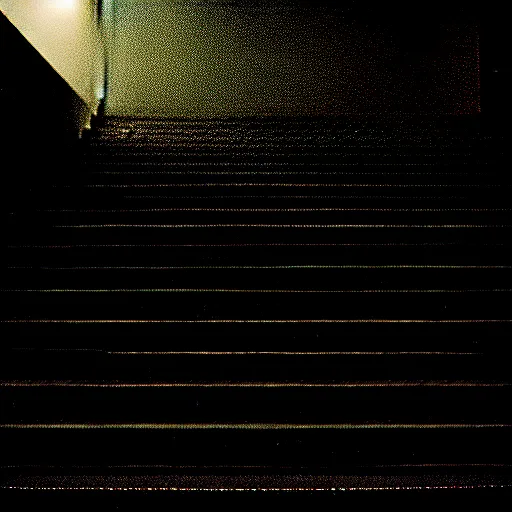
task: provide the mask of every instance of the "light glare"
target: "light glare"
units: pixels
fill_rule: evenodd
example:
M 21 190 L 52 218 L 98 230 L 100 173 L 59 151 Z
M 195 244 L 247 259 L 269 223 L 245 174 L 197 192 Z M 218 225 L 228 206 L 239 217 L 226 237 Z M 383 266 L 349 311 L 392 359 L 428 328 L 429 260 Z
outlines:
M 51 6 L 55 8 L 61 9 L 65 9 L 69 10 L 75 8 L 76 2 L 76 0 L 51 0 Z

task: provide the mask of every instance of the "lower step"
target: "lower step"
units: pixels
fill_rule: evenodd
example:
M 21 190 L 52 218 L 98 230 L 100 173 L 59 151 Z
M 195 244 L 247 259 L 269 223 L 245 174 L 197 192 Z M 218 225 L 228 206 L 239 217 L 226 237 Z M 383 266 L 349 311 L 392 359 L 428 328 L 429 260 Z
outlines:
M 392 466 L 376 468 L 370 467 L 360 467 L 348 474 L 310 473 L 283 470 L 272 472 L 272 468 L 222 468 L 207 472 L 202 468 L 189 468 L 189 474 L 180 468 L 142 467 L 126 471 L 132 468 L 114 467 L 108 474 L 101 474 L 100 468 L 86 467 L 82 468 L 72 467 L 65 474 L 62 467 L 56 471 L 51 468 L 16 468 L 16 475 L 7 475 L 3 484 L 11 490 L 52 491 L 213 491 L 309 491 L 319 492 L 348 491 L 430 491 L 446 489 L 504 489 L 512 486 L 511 467 L 497 468 L 493 466 L 459 466 L 456 474 L 449 474 L 444 466 L 432 466 L 426 471 L 419 468 Z M 46 469 L 47 473 L 38 474 L 37 470 Z M 123 469 L 129 474 L 122 474 Z M 132 474 L 137 469 L 139 474 Z M 359 492 L 356 497 L 362 497 Z M 80 470 L 87 474 L 80 474 Z
M 149 425 L 143 424 L 94 426 L 89 424 L 67 426 L 55 424 L 26 428 L 2 427 L 1 432 L 5 445 L 16 448 L 3 454 L 3 465 L 78 465 L 97 465 L 100 460 L 104 466 L 120 465 L 215 466 L 327 467 L 333 472 L 339 467 L 363 465 L 402 464 L 506 464 L 511 460 L 512 448 L 510 444 L 511 426 L 482 424 L 469 426 L 449 425 L 445 427 L 384 424 L 374 426 L 360 425 L 355 427 L 344 425 L 302 426 L 267 424 L 241 424 L 229 426 L 220 424 L 192 425 Z

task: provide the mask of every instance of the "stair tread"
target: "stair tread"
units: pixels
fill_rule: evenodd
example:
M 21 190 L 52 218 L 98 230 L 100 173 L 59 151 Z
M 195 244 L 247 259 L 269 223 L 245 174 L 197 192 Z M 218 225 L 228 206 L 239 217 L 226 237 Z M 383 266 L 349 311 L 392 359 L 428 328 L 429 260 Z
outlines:
M 7 343 L 0 353 L 1 430 L 6 443 L 18 446 L 16 455 L 7 454 L 1 470 L 2 485 L 14 489 L 80 489 L 284 488 L 418 488 L 510 486 L 511 378 L 509 364 L 512 212 L 503 135 L 491 135 L 475 122 L 455 118 L 169 119 L 107 117 L 56 175 L 28 188 L 5 210 L 4 259 L 0 289 L 4 304 L 0 317 L 0 332 Z

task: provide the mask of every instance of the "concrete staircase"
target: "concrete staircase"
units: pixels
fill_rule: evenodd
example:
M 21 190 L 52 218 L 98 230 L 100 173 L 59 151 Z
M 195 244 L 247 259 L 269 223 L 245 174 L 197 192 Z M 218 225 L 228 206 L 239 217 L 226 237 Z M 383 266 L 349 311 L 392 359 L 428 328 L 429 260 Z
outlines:
M 2 487 L 14 493 L 50 491 L 55 494 L 113 489 L 149 490 L 232 489 L 357 489 L 366 494 L 381 488 L 429 496 L 448 487 L 460 494 L 483 491 L 509 493 L 511 478 L 510 302 L 512 297 L 510 189 L 501 139 L 483 129 L 475 118 L 367 118 L 182 120 L 109 117 L 52 178 L 27 191 L 7 214 L 2 282 L 1 433 L 7 450 L 2 457 Z

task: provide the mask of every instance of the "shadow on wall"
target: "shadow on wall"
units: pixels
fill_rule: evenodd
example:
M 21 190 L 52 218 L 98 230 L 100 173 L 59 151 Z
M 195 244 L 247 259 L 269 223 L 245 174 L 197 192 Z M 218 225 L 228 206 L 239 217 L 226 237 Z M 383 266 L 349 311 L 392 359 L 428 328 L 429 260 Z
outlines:
M 2 48 L 2 58 L 0 74 L 0 103 L 2 110 L 2 121 L 0 125 L 0 135 L 2 142 L 2 161 L 9 170 L 3 174 L 5 186 L 3 199 L 14 202 L 18 186 L 36 186 L 52 174 L 64 170 L 69 173 L 71 168 L 62 166 L 72 153 L 77 143 L 82 127 L 89 122 L 90 110 L 85 103 L 67 83 L 18 31 L 4 15 L 0 13 L 0 48 Z

